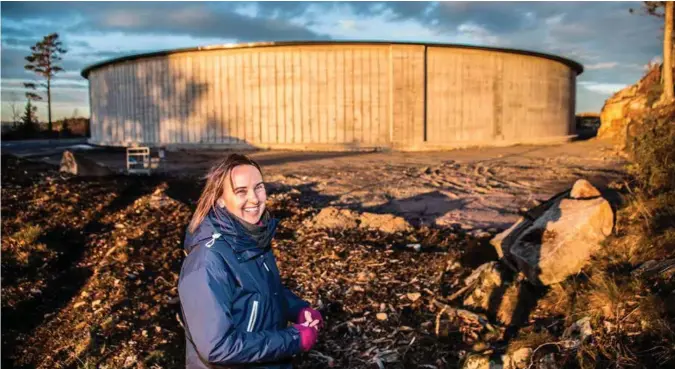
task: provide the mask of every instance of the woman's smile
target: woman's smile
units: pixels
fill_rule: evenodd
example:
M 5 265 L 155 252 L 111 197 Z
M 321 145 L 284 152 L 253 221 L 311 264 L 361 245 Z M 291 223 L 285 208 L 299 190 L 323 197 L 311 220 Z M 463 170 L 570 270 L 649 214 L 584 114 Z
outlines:
M 241 165 L 232 169 L 230 176 L 229 187 L 224 189 L 223 201 L 228 211 L 245 221 L 251 224 L 255 224 L 259 222 L 265 210 L 266 192 L 260 171 L 252 165 Z

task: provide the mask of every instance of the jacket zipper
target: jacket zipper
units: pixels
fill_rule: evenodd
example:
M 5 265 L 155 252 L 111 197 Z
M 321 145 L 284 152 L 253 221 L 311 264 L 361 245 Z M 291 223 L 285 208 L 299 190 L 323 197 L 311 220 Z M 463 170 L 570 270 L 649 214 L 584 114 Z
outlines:
M 265 268 L 269 273 L 270 271 L 270 270 L 266 263 L 266 262 L 263 261 L 263 264 Z
M 253 301 L 253 304 L 252 309 L 247 328 L 247 332 L 252 332 L 254 327 L 257 316 L 258 306 L 259 302 L 257 301 Z

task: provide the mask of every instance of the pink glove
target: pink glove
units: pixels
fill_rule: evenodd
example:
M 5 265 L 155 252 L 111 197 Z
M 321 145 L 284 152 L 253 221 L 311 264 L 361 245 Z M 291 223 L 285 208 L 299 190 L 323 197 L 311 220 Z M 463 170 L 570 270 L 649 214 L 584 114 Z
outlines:
M 319 311 L 316 310 L 308 307 L 306 307 L 301 309 L 296 319 L 296 323 L 301 324 L 306 323 L 305 312 L 309 311 L 313 320 L 317 320 L 321 321 L 318 324 L 317 328 L 322 329 L 324 325 L 324 322 L 322 317 Z
M 301 325 L 302 324 L 294 324 L 293 326 L 299 331 L 300 335 L 300 347 L 302 351 L 306 352 L 310 350 L 316 342 L 318 337 L 318 333 L 317 329 Z

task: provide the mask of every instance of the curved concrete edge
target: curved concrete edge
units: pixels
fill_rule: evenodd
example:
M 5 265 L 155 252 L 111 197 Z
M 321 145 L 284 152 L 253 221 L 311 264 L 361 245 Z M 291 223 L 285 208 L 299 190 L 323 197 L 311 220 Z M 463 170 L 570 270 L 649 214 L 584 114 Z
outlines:
M 349 144 L 266 144 L 262 143 L 258 144 L 243 143 L 223 144 L 210 143 L 206 142 L 200 143 L 163 144 L 159 143 L 105 142 L 99 142 L 87 141 L 92 145 L 114 147 L 146 146 L 153 148 L 162 148 L 169 151 L 176 150 L 218 150 L 241 151 L 271 150 L 306 151 L 345 152 L 397 151 L 404 152 L 443 151 L 482 147 L 503 147 L 521 145 L 545 145 L 560 144 L 574 140 L 578 135 L 574 135 L 547 137 L 527 140 L 507 141 L 467 141 L 443 144 L 423 143 L 411 145 L 400 145 L 385 143 L 378 145 L 371 145 L 355 143 Z
M 419 46 L 477 50 L 508 53 L 537 57 L 559 62 L 569 67 L 579 75 L 583 73 L 584 69 L 582 64 L 574 60 L 561 56 L 535 51 L 527 50 L 463 44 L 424 42 L 386 41 L 362 40 L 318 40 L 314 41 L 287 41 L 265 42 L 235 43 L 229 44 L 213 45 L 163 50 L 152 52 L 128 55 L 99 62 L 85 67 L 79 74 L 87 80 L 91 71 L 110 65 L 147 58 L 167 56 L 175 54 L 198 51 L 229 50 L 241 49 L 302 46 L 348 45 L 368 45 L 391 46 L 395 45 L 410 46 Z

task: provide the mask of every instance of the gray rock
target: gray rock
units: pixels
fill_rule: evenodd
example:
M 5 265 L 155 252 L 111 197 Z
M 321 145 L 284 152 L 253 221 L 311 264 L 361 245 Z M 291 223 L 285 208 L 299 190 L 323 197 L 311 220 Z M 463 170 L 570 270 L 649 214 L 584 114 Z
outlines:
M 588 181 L 584 179 L 578 179 L 574 184 L 572 188 L 570 193 L 570 197 L 574 199 L 580 199 L 591 198 L 601 196 L 601 193 Z
M 490 240 L 500 257 L 511 267 L 523 273 L 533 283 L 547 285 L 558 283 L 570 276 L 579 272 L 589 260 L 592 254 L 600 248 L 600 244 L 612 231 L 614 219 L 613 211 L 608 201 L 601 197 L 575 199 L 570 197 L 568 193 L 561 193 L 522 218 L 511 227 Z M 596 189 L 589 183 L 581 183 L 575 187 L 584 191 L 577 191 L 576 195 L 582 196 L 595 193 Z
M 83 154 L 66 150 L 63 153 L 60 165 L 60 172 L 64 172 L 79 176 L 88 177 L 98 177 L 111 175 L 115 173 L 110 169 L 85 157 Z

